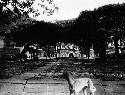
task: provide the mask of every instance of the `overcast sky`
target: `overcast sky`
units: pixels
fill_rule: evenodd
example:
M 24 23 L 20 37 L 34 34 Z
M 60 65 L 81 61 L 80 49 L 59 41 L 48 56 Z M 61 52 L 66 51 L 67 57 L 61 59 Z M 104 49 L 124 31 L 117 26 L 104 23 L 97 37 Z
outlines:
M 80 12 L 86 10 L 93 10 L 94 8 L 98 8 L 98 7 L 110 4 L 116 4 L 120 3 L 120 4 L 124 2 L 125 2 L 125 0 L 53 0 L 53 4 L 54 4 L 59 7 L 59 10 L 54 12 L 55 13 L 51 16 L 47 16 L 42 14 L 35 18 L 37 20 L 54 21 L 52 20 L 65 20 L 69 19 L 76 18 L 78 17 Z M 37 2 L 41 1 L 40 0 L 36 0 L 36 3 L 32 6 L 35 8 L 39 10 L 39 12 L 42 12 Z M 33 18 L 31 13 L 30 16 L 31 17 Z

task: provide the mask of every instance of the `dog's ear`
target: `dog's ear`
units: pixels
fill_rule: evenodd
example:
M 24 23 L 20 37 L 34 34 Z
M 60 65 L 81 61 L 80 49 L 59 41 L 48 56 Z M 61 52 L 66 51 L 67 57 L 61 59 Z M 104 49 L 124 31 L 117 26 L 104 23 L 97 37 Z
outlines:
M 70 72 L 66 71 L 65 70 L 65 74 L 68 74 Z
M 61 78 L 66 78 L 67 74 L 66 71 L 64 71 L 61 76 Z
M 64 70 L 63 74 L 68 74 L 68 71 L 66 70 Z
M 66 70 L 66 71 L 63 72 L 62 76 L 66 77 L 65 78 L 69 76 L 71 72 L 70 72 Z

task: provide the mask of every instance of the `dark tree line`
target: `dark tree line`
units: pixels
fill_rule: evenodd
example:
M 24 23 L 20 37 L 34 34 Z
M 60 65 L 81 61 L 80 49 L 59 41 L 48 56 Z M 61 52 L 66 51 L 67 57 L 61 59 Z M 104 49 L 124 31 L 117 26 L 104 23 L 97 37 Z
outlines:
M 63 25 L 56 23 L 38 22 L 37 21 L 32 24 L 26 25 L 18 25 L 18 28 L 15 28 L 10 31 L 12 31 L 11 34 L 13 38 L 13 40 L 19 43 L 20 41 L 25 43 L 28 42 L 37 41 L 41 41 L 43 45 L 47 45 L 45 44 L 52 45 L 56 45 L 57 42 L 72 42 L 79 45 L 79 46 L 83 48 L 83 49 L 80 50 L 85 50 L 87 54 L 92 45 L 92 43 L 96 54 L 99 54 L 100 57 L 104 57 L 106 54 L 106 49 L 107 45 L 108 37 L 113 36 L 115 48 L 115 52 L 117 56 L 119 52 L 118 44 L 118 40 L 125 35 L 124 33 L 125 23 L 125 4 L 116 4 L 112 5 L 108 5 L 100 7 L 99 8 L 92 11 L 82 11 L 78 18 L 75 19 L 70 25 L 70 23 Z
M 125 15 L 125 4 L 115 4 L 113 5 L 107 5 L 94 10 L 95 11 L 86 11 L 82 12 L 80 16 L 78 18 L 78 24 L 76 24 L 77 27 L 79 32 L 80 32 L 84 40 L 82 41 L 85 41 L 84 44 L 90 44 L 88 45 L 94 44 L 94 50 L 99 53 L 100 57 L 104 57 L 106 54 L 106 50 L 108 37 L 113 36 L 115 48 L 115 53 L 117 57 L 119 53 L 118 42 L 118 40 L 123 36 L 124 36 L 124 27 L 125 19 L 124 21 Z
M 124 14 L 125 4 L 117 4 L 115 5 L 107 5 L 94 10 L 95 11 L 83 11 L 79 16 L 71 25 L 66 25 L 62 26 L 59 24 L 46 23 L 42 22 L 38 22 L 32 26 L 33 25 L 29 26 L 28 30 L 27 35 L 32 34 L 31 38 L 35 37 L 34 38 L 34 39 L 41 40 L 44 42 L 42 43 L 50 44 L 61 41 L 66 42 L 72 42 L 81 45 L 82 48 L 88 53 L 93 43 L 94 47 L 95 53 L 99 54 L 100 57 L 104 57 L 106 54 L 106 50 L 108 37 L 113 36 L 114 40 L 115 50 L 117 56 L 119 52 L 118 44 L 118 40 L 119 40 L 121 36 L 124 36 L 124 25 L 125 19 L 124 21 L 125 16 Z M 25 30 L 24 33 L 25 34 L 26 34 Z M 21 33 L 22 35 L 22 32 Z

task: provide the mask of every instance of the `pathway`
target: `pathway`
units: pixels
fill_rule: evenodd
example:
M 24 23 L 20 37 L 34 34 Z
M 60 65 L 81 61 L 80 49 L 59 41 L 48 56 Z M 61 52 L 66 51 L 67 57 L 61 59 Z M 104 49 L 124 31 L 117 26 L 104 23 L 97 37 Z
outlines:
M 49 64 L 45 66 L 41 67 L 40 68 L 23 74 L 19 75 L 16 76 L 9 79 L 1 79 L 0 82 L 0 95 L 69 95 L 68 84 L 66 80 L 62 79 L 50 79 L 52 78 L 45 79 L 41 79 L 37 77 L 37 78 L 34 76 L 39 76 L 39 73 L 45 71 L 49 70 L 52 66 L 56 64 L 57 63 L 52 63 L 54 64 Z M 93 80 L 94 84 L 94 85 L 97 89 L 95 95 L 125 95 L 125 91 L 124 82 L 120 81 L 121 82 L 103 82 L 99 80 L 95 79 Z M 81 95 L 81 94 L 82 93 L 78 94 Z

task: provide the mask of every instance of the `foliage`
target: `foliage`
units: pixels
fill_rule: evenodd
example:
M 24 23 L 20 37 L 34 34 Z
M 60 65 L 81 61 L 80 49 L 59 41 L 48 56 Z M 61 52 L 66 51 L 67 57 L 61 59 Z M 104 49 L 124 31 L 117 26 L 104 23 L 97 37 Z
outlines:
M 122 4 L 118 4 L 106 5 L 98 8 L 93 11 L 85 11 L 81 12 L 78 18 L 77 19 L 77 25 L 76 23 L 77 31 L 81 34 L 83 38 L 83 42 L 86 48 L 89 45 L 95 44 L 94 45 L 95 52 L 99 52 L 102 53 L 102 52 L 106 53 L 106 48 L 108 37 L 113 36 L 115 41 L 115 49 L 117 49 L 116 52 L 118 52 L 117 44 L 119 39 L 124 36 L 125 36 L 124 30 L 125 28 L 125 5 L 124 3 Z M 105 54 L 100 54 L 100 55 L 104 55 Z
M 58 11 L 58 7 L 54 4 L 53 5 L 53 0 L 39 0 L 39 3 L 38 0 L 1 0 L 0 3 L 0 13 L 1 11 L 0 20 L 0 32 L 9 33 L 14 29 L 16 30 L 17 29 L 24 25 L 31 24 L 35 21 L 31 20 L 33 19 L 29 17 L 29 13 L 30 14 L 32 13 L 34 17 L 38 16 L 39 15 L 49 15 L 47 16 L 53 15 L 53 14 L 57 8 Z M 40 6 L 41 10 L 43 10 L 43 14 L 39 13 L 38 10 L 33 7 L 34 4 L 36 4 Z

